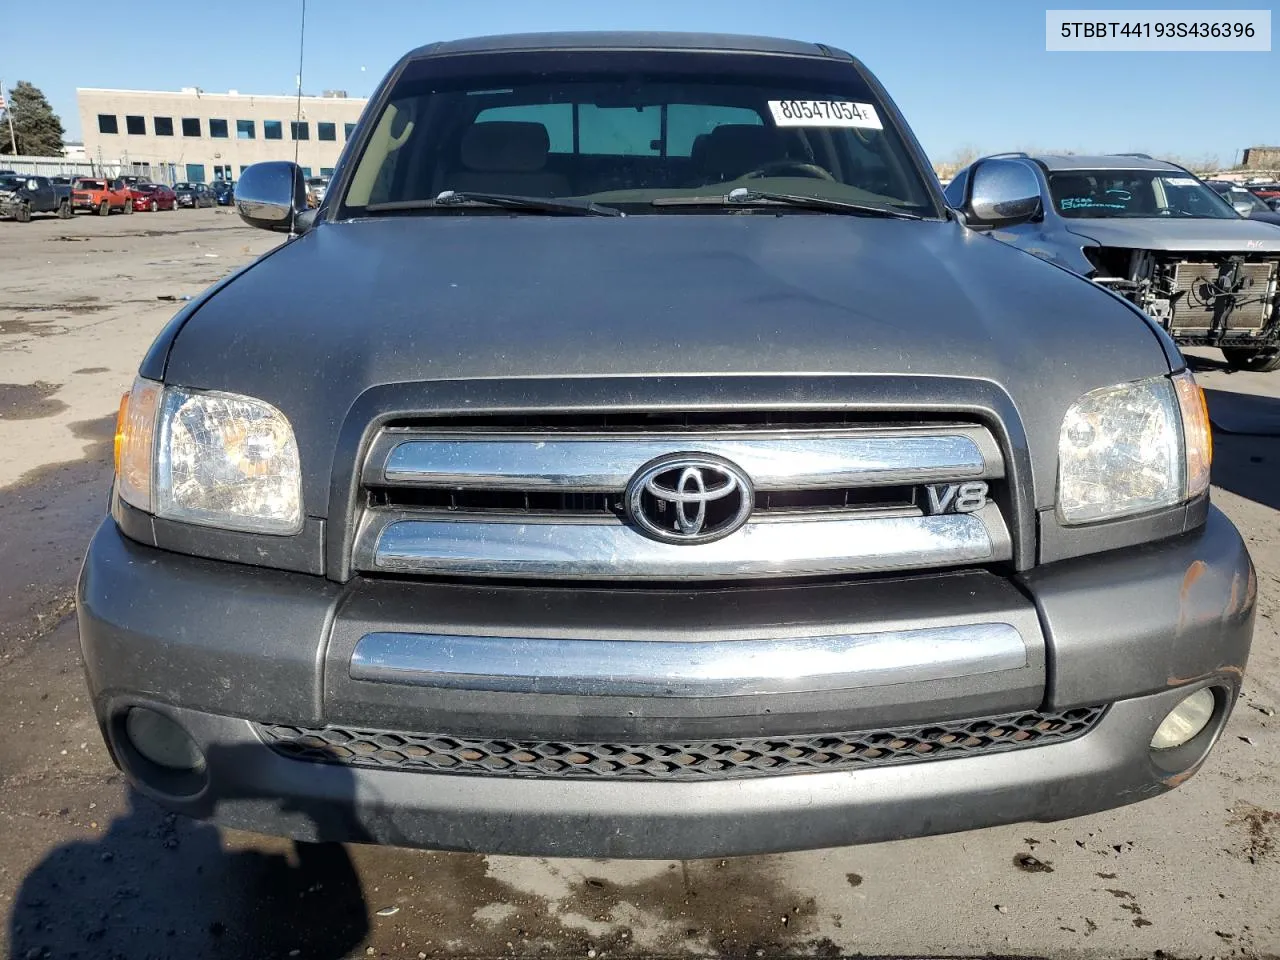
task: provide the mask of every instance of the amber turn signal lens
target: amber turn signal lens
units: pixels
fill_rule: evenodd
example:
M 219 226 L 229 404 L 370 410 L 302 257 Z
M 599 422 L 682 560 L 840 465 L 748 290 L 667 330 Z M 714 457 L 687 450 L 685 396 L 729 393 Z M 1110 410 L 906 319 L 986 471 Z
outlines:
M 157 382 L 137 377 L 131 391 L 121 402 L 115 438 L 115 457 L 118 494 L 124 501 L 141 510 L 150 511 L 156 428 L 163 385 Z
M 113 449 L 114 469 L 117 475 L 120 471 L 122 451 L 127 423 L 130 392 L 124 392 L 121 397 L 119 405 L 115 429 Z
M 1191 372 L 1187 370 L 1172 377 L 1176 391 L 1182 420 L 1185 449 L 1186 494 L 1189 499 L 1204 494 L 1210 484 L 1212 453 L 1212 441 L 1211 426 L 1204 391 L 1196 382 Z

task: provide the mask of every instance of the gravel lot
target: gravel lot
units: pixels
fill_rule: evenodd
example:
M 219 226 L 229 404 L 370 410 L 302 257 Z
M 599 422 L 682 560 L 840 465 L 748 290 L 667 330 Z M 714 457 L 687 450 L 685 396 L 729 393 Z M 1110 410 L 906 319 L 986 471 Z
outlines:
M 115 407 L 148 344 L 177 307 L 166 299 L 193 294 L 276 242 L 220 209 L 0 224 L 0 675 L 0 910 L 0 955 L 19 957 L 300 957 L 569 954 L 587 958 L 644 954 L 1019 955 L 1059 957 L 1280 956 L 1280 505 L 1280 374 L 1227 374 L 1214 350 L 1195 358 L 1216 426 L 1215 500 L 1246 533 L 1259 571 L 1260 615 L 1242 700 L 1223 741 L 1198 776 L 1171 794 L 1104 815 L 1050 825 L 1030 824 L 932 839 L 729 861 L 641 862 L 496 858 L 361 847 L 293 849 L 290 844 L 173 819 L 132 794 L 107 759 L 85 701 L 70 597 L 82 550 L 105 508 Z

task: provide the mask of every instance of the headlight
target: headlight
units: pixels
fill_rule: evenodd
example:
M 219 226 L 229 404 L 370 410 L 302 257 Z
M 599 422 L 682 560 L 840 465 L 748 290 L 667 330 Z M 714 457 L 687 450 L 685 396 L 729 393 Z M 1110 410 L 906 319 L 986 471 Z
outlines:
M 234 394 L 167 387 L 139 378 L 122 406 L 117 433 L 118 492 L 126 502 L 163 518 L 234 530 L 283 535 L 296 533 L 302 528 L 300 463 L 292 428 L 282 412 L 262 401 Z
M 1172 377 L 1160 377 L 1093 390 L 1079 399 L 1064 416 L 1059 441 L 1058 511 L 1064 524 L 1082 523 L 1134 515 L 1179 503 L 1203 493 L 1208 487 L 1211 450 L 1208 418 L 1202 392 L 1188 371 Z

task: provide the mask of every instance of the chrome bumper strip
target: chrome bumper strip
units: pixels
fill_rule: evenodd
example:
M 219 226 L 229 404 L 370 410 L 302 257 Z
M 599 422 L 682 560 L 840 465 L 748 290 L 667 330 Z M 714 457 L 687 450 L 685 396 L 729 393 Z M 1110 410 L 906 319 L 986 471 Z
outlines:
M 350 662 L 350 676 L 356 680 L 431 687 L 522 693 L 600 696 L 719 697 L 839 690 L 974 676 L 1018 669 L 1027 664 L 1026 644 L 1015 627 L 1005 623 L 985 623 L 876 633 L 766 640 L 688 641 L 578 640 L 486 637 L 391 632 L 368 633 L 358 641 Z
M 827 518 L 812 514 L 798 519 L 756 520 L 721 540 L 699 545 L 675 545 L 654 541 L 617 521 L 548 523 L 513 517 L 501 519 L 467 519 L 454 513 L 442 518 L 409 519 L 394 513 L 369 513 L 356 546 L 357 567 L 382 572 L 504 577 L 540 577 L 611 580 L 649 579 L 654 580 L 718 579 L 818 575 L 921 568 L 1006 560 L 1011 556 L 1010 537 L 996 505 L 990 504 L 975 513 L 922 516 L 860 516 Z
M 383 435 L 369 457 L 365 483 L 434 487 L 574 491 L 621 491 L 640 467 L 659 456 L 691 450 L 726 458 L 748 473 L 758 490 L 815 489 L 1002 476 L 1002 459 L 989 433 L 980 427 L 954 427 L 943 434 L 879 430 L 871 435 L 813 435 L 801 437 L 733 438 L 692 434 L 563 438 L 533 437 L 398 439 L 395 434 Z

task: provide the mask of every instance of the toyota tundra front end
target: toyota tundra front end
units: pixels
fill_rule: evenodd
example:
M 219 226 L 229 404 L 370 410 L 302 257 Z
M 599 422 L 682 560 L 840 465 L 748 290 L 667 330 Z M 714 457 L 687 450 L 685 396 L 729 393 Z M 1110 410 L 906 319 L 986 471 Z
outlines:
M 184 307 L 154 344 L 121 408 L 112 509 L 90 546 L 79 586 L 79 623 L 92 700 L 114 758 L 139 790 L 173 809 L 235 827 L 298 837 L 516 854 L 688 858 L 832 846 L 1076 816 L 1155 796 L 1187 780 L 1219 737 L 1241 687 L 1257 587 L 1241 536 L 1209 502 L 1211 439 L 1203 397 L 1172 341 L 1136 309 L 1082 279 L 966 228 L 946 208 L 922 153 L 888 95 L 854 58 L 830 47 L 759 38 L 676 34 L 549 34 L 439 43 L 405 56 L 378 89 L 317 211 L 292 163 L 261 164 L 244 172 L 235 199 L 242 217 L 292 239 Z

